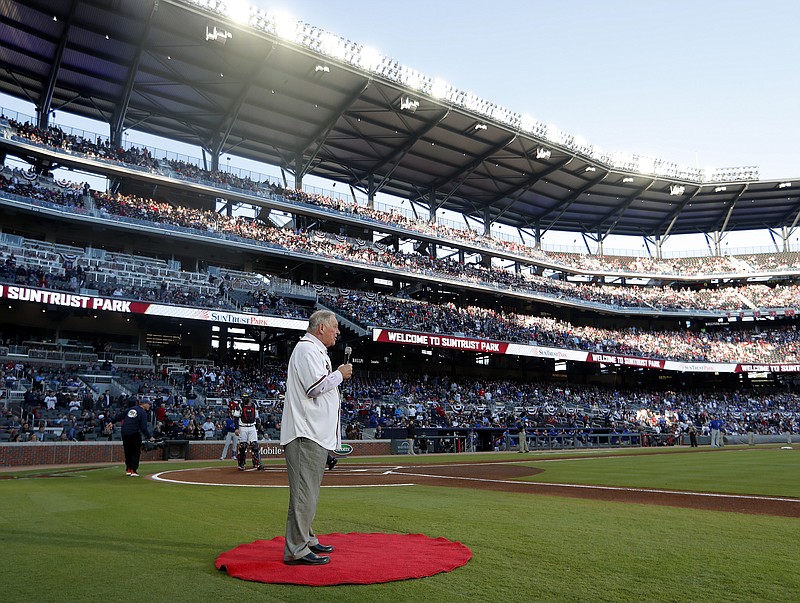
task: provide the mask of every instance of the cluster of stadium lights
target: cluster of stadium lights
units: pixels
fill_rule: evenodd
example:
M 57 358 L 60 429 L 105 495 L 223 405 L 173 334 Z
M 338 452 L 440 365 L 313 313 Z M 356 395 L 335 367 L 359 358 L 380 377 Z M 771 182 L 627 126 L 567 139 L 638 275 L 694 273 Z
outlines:
M 520 114 L 470 93 L 459 90 L 441 79 L 434 79 L 381 54 L 377 50 L 358 44 L 309 24 L 299 21 L 288 15 L 264 10 L 251 5 L 245 0 L 184 0 L 190 3 L 218 14 L 238 23 L 245 24 L 281 39 L 369 72 L 439 101 L 460 107 L 542 140 L 567 149 L 613 169 L 700 183 L 746 181 L 759 180 L 758 168 L 754 166 L 715 169 L 711 168 L 701 169 L 684 166 L 654 158 L 620 152 L 610 153 L 578 136 L 571 135 L 552 125 L 546 125 L 527 115 Z M 537 158 L 550 158 L 550 150 L 538 149 Z M 406 97 L 415 104 L 414 111 L 419 105 L 419 101 Z

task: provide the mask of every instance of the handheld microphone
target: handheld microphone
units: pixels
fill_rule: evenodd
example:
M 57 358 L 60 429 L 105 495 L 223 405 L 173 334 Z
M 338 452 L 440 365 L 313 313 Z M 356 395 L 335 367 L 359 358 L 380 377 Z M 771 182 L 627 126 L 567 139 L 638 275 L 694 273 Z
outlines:
M 352 353 L 352 349 L 350 346 L 346 346 L 344 350 L 345 358 L 345 364 L 349 364 L 350 362 L 350 358 Z

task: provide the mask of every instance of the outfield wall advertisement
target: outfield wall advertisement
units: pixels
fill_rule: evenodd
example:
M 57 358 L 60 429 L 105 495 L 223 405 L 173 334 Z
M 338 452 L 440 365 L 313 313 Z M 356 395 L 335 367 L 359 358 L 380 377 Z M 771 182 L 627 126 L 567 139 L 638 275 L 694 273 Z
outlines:
M 493 341 L 460 336 L 423 333 L 380 328 L 373 328 L 373 338 L 375 342 L 473 351 L 478 352 L 544 358 L 556 360 L 610 364 L 634 367 L 681 372 L 729 373 L 776 372 L 789 373 L 800 372 L 800 364 L 715 363 L 711 362 L 684 362 L 616 354 L 591 352 L 533 345 Z
M 234 325 L 280 328 L 294 330 L 305 330 L 309 324 L 307 320 L 252 314 L 222 310 L 170 305 L 89 295 L 10 285 L 0 285 L 0 299 L 14 300 L 69 308 L 176 318 L 204 321 Z

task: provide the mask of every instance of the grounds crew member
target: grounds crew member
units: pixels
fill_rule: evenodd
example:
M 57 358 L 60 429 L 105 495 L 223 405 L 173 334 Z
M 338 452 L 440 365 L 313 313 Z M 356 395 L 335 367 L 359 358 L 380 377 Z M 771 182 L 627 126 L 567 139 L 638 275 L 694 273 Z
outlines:
M 137 404 L 129 408 L 122 417 L 121 435 L 126 463 L 126 476 L 139 477 L 138 471 L 142 446 L 142 436 L 151 441 L 153 440 L 151 429 L 147 414 L 151 405 L 150 398 L 144 398 Z

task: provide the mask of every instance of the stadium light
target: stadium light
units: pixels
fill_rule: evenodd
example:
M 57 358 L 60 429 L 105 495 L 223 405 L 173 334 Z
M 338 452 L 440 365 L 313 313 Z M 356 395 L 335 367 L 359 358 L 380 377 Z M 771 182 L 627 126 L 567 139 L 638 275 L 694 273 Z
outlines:
M 430 95 L 437 99 L 445 99 L 449 100 L 448 94 L 452 87 L 447 84 L 444 80 L 437 78 L 432 85 Z
M 320 37 L 321 45 L 323 52 L 339 60 L 344 58 L 346 50 L 346 44 L 344 40 L 338 36 L 326 32 Z
M 413 69 L 408 67 L 402 66 L 400 70 L 400 82 L 406 86 L 418 90 L 422 88 L 423 79 L 420 73 Z
M 370 47 L 362 46 L 359 55 L 358 65 L 368 71 L 374 71 L 382 63 L 383 57 L 376 49 Z
M 211 13 L 226 17 L 238 23 L 244 23 L 288 42 L 301 45 L 312 51 L 345 62 L 439 100 L 443 100 L 496 121 L 509 127 L 529 133 L 540 140 L 552 142 L 609 167 L 694 182 L 705 183 L 759 180 L 758 168 L 750 166 L 718 170 L 690 168 L 657 159 L 639 157 L 624 153 L 609 153 L 587 142 L 583 137 L 570 135 L 552 125 L 548 126 L 526 115 L 520 114 L 453 87 L 438 79 L 434 79 L 403 65 L 371 48 L 360 45 L 311 25 L 298 21 L 286 13 L 266 11 L 248 4 L 247 0 L 183 0 Z M 223 43 L 230 37 L 229 32 L 210 30 L 208 39 Z M 403 110 L 412 110 L 410 106 Z
M 654 158 L 641 156 L 638 159 L 638 164 L 637 171 L 643 174 L 651 174 L 655 173 L 656 165 L 656 161 Z
M 548 124 L 545 130 L 544 135 L 546 139 L 552 142 L 559 142 L 560 136 L 560 131 L 556 126 L 552 124 Z
M 221 12 L 235 22 L 242 24 L 249 22 L 251 12 L 255 9 L 245 0 L 227 0 L 221 7 Z
M 678 196 L 683 195 L 685 191 L 685 187 L 681 185 L 674 184 L 670 186 L 669 190 L 669 194 L 673 196 Z
M 273 16 L 275 31 L 276 35 L 281 38 L 290 42 L 298 42 L 298 23 L 292 16 L 285 13 L 275 13 Z
M 787 188 L 792 186 L 792 183 L 790 182 L 783 182 L 778 184 L 778 189 L 780 189 Z
M 400 106 L 400 110 L 407 111 L 412 113 L 416 111 L 420 104 L 419 101 L 407 96 L 401 97 Z
M 233 37 L 232 33 L 226 30 L 219 28 L 215 26 L 206 26 L 205 41 L 213 41 L 224 45 L 228 39 Z
M 529 115 L 523 114 L 521 120 L 521 124 L 520 126 L 523 131 L 534 133 L 537 123 L 535 119 Z

